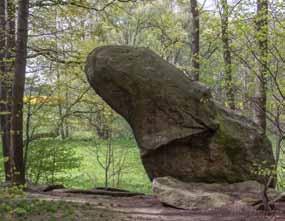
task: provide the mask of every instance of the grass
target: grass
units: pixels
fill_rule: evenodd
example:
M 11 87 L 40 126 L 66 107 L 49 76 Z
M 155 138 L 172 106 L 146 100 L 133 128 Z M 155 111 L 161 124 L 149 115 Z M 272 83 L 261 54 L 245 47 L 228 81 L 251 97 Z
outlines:
M 32 143 L 31 148 L 32 162 L 39 162 L 43 157 L 43 153 L 53 151 L 53 148 L 60 149 L 62 150 L 56 154 L 61 156 L 70 151 L 68 159 L 62 157 L 57 164 L 58 165 L 65 161 L 78 161 L 79 162 L 69 162 L 76 165 L 76 168 L 70 169 L 65 169 L 55 173 L 56 179 L 63 183 L 67 187 L 87 189 L 104 186 L 105 176 L 104 170 L 100 164 L 100 161 L 103 165 L 106 159 L 108 142 L 99 139 L 89 132 L 84 133 L 80 132 L 65 140 L 57 139 L 43 139 Z M 111 173 L 119 168 L 122 168 L 120 179 L 118 184 L 116 175 L 109 180 L 109 187 L 113 187 L 125 189 L 135 192 L 151 193 L 151 183 L 146 174 L 139 155 L 139 150 L 133 137 L 113 139 L 112 143 L 115 162 L 110 169 Z M 278 184 L 279 190 L 284 190 L 284 157 L 282 153 L 281 162 L 279 168 L 279 180 Z M 3 180 L 3 163 L 0 158 L 0 170 Z M 49 154 L 45 163 L 52 162 L 51 156 Z M 43 173 L 50 169 L 49 167 L 45 167 L 42 172 Z M 271 139 L 274 147 L 274 137 L 270 136 Z M 34 154 L 35 151 L 38 155 Z M 46 182 L 44 179 L 42 182 Z
M 67 184 L 69 186 L 81 188 L 91 188 L 104 186 L 105 176 L 105 170 L 100 163 L 105 164 L 107 151 L 107 142 L 99 142 L 94 139 L 73 139 L 68 142 L 68 146 L 74 146 L 77 155 L 82 159 L 80 167 L 69 172 L 70 180 Z M 150 192 L 151 186 L 149 179 L 146 174 L 140 159 L 139 152 L 134 140 L 124 139 L 117 139 L 113 141 L 114 155 L 114 162 L 109 171 L 120 169 L 118 167 L 122 168 L 121 176 L 119 184 L 117 185 L 116 175 L 114 178 L 109 179 L 109 186 L 126 189 L 132 191 L 148 193 Z
M 68 202 L 60 201 L 49 201 L 34 199 L 27 196 L 21 189 L 22 188 L 13 187 L 11 188 L 0 188 L 0 220 L 7 221 L 52 221 L 61 220 L 63 221 L 82 220 L 77 216 L 76 211 L 80 211 L 85 212 L 89 205 L 82 204 L 76 204 Z
M 76 215 L 74 211 L 78 210 L 79 206 L 78 205 L 74 206 L 73 204 L 62 202 L 48 202 L 37 200 L 30 200 L 23 198 L 18 198 L 13 200 L 9 199 L 7 200 L 3 199 L 0 203 L 0 215 L 4 220 L 8 221 L 12 221 L 17 220 L 17 221 L 26 220 L 32 221 L 37 220 L 46 220 L 51 221 L 62 220 L 66 221 L 77 220 L 74 216 Z
M 52 198 L 44 197 L 43 198 L 39 197 L 37 199 L 30 195 L 25 193 L 21 189 L 9 188 L 0 188 L 0 221 L 78 221 L 78 220 L 82 221 L 99 220 L 103 221 L 118 220 L 122 220 L 126 221 L 134 220 L 127 214 L 122 213 L 113 211 L 107 208 L 113 205 L 111 201 L 107 205 L 106 203 L 106 208 L 98 208 L 105 204 L 96 199 L 96 204 L 89 203 L 88 201 L 72 202 L 57 200 Z
M 75 160 L 79 161 L 79 167 L 71 169 L 66 169 L 55 174 L 56 180 L 60 180 L 67 187 L 88 189 L 96 187 L 104 187 L 105 183 L 105 164 L 108 151 L 108 142 L 95 138 L 90 134 L 79 133 L 68 139 L 64 140 L 57 139 L 43 140 L 35 142 L 31 146 L 31 153 L 35 152 L 41 155 L 34 155 L 33 160 L 34 167 L 39 159 L 43 158 L 43 152 L 51 152 L 55 149 L 60 150 L 56 155 L 63 155 L 67 153 L 62 150 L 74 151 L 69 154 L 68 160 L 72 161 Z M 113 187 L 120 188 L 136 192 L 151 193 L 151 184 L 147 175 L 146 174 L 139 155 L 139 150 L 133 138 L 117 138 L 112 140 L 113 156 L 113 160 L 109 170 L 109 181 L 108 186 Z M 52 154 L 45 157 L 48 159 L 45 163 L 52 162 Z M 120 178 L 118 183 L 118 174 L 116 171 L 121 168 Z M 51 168 L 45 167 L 42 173 L 44 173 Z M 64 156 L 58 163 L 58 165 L 64 160 Z M 111 175 L 115 172 L 115 176 Z

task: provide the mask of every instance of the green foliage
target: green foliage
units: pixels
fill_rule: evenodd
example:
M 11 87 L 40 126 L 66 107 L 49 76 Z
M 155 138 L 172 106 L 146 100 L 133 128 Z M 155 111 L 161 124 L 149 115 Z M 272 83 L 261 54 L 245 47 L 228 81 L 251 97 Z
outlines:
M 98 155 L 102 162 L 106 159 L 106 141 L 103 141 L 95 137 L 90 137 L 90 133 L 82 134 L 84 133 L 75 134 L 75 138 L 69 140 L 69 146 L 76 148 L 76 156 L 82 157 L 81 166 L 66 173 L 69 178 L 65 183 L 67 186 L 79 188 L 84 188 L 105 187 L 105 171 L 99 163 L 97 159 Z M 114 156 L 116 156 L 115 163 L 114 165 L 118 165 L 123 162 L 120 178 L 119 184 L 116 179 L 112 180 L 117 176 L 111 177 L 109 185 L 111 187 L 115 187 L 137 192 L 151 193 L 151 184 L 146 174 L 139 155 L 139 151 L 134 140 L 125 137 L 121 138 L 113 139 Z
M 266 180 L 271 176 L 276 176 L 275 165 L 268 165 L 268 162 L 266 161 L 260 161 L 262 162 L 257 162 L 252 165 L 252 172 L 257 175 L 264 178 L 265 184 L 266 182 Z
M 48 201 L 24 198 L 19 198 L 12 200 L 7 198 L 3 198 L 0 194 L 1 198 L 0 205 L 0 215 L 5 221 L 22 220 L 34 220 L 33 217 L 38 220 L 36 217 L 45 217 L 45 219 L 50 221 L 55 220 L 62 220 L 67 221 L 74 220 L 75 214 L 75 208 L 73 204 L 57 201 Z
M 25 196 L 25 194 L 23 190 L 23 186 L 14 186 L 10 187 L 1 187 L 0 190 L 0 196 L 3 198 L 8 199 L 12 199 L 21 198 Z
M 87 189 L 97 187 L 104 187 L 105 174 L 103 169 L 98 162 L 96 152 L 102 162 L 106 159 L 106 141 L 101 139 L 93 133 L 87 131 L 74 133 L 73 137 L 65 140 L 55 139 L 43 139 L 33 142 L 30 147 L 27 169 L 27 179 L 33 183 L 61 183 L 67 187 Z M 111 175 L 109 186 L 130 190 L 131 191 L 149 193 L 151 192 L 151 184 L 146 174 L 139 155 L 139 150 L 131 134 L 127 136 L 118 133 L 116 138 L 113 139 L 113 144 L 115 160 L 114 162 L 115 170 L 117 170 L 116 165 L 122 168 L 119 181 L 117 175 Z M 4 177 L 2 165 L 0 171 Z
M 80 157 L 76 156 L 76 152 L 74 148 L 70 146 L 68 140 L 61 142 L 55 139 L 44 139 L 33 142 L 30 146 L 29 156 L 27 165 L 28 177 L 32 183 L 47 183 L 51 184 L 59 182 L 64 182 L 68 177 L 61 175 L 68 171 L 80 167 L 81 161 Z

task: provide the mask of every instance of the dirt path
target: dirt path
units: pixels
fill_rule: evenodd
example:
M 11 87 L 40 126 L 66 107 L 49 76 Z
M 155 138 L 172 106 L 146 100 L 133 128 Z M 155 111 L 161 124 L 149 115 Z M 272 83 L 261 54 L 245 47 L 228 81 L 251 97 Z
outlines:
M 52 201 L 63 201 L 87 206 L 75 212 L 77 217 L 73 220 L 86 221 L 92 220 L 97 221 L 132 221 L 136 220 L 141 221 L 150 220 L 159 221 L 157 220 L 166 221 L 285 221 L 285 203 L 281 203 L 277 204 L 277 209 L 274 213 L 266 215 L 262 212 L 256 211 L 252 208 L 224 208 L 217 210 L 197 211 L 199 210 L 182 210 L 164 206 L 153 196 L 114 197 L 88 194 L 83 194 L 65 193 L 58 191 L 54 191 L 47 193 L 30 193 L 28 198 Z

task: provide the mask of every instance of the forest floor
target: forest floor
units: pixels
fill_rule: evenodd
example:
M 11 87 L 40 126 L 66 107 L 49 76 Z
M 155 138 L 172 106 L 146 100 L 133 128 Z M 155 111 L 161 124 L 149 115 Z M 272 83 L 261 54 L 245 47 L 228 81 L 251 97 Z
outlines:
M 165 206 L 160 203 L 155 197 L 151 195 L 151 184 L 140 161 L 139 152 L 134 140 L 124 139 L 118 139 L 113 142 L 116 159 L 124 159 L 123 172 L 120 177 L 119 185 L 113 185 L 112 179 L 108 180 L 111 187 L 126 189 L 132 192 L 142 192 L 147 195 L 141 195 L 129 197 L 122 197 L 80 193 L 70 193 L 58 190 L 46 192 L 31 192 L 23 194 L 17 190 L 7 193 L 0 190 L 0 221 L 134 221 L 157 220 L 166 221 L 285 221 L 285 202 L 276 203 L 276 210 L 267 214 L 261 211 L 256 211 L 253 207 L 243 208 L 228 208 L 204 210 L 183 210 Z M 73 149 L 81 159 L 80 167 L 62 172 L 57 174 L 56 182 L 63 183 L 67 188 L 90 189 L 100 186 L 104 186 L 104 171 L 97 159 L 105 159 L 106 154 L 105 143 L 96 143 L 96 139 L 92 139 L 88 136 L 84 136 L 80 135 L 63 141 L 58 139 L 35 142 L 31 146 L 31 151 L 41 148 L 49 150 L 49 147 L 67 147 L 63 149 Z M 41 157 L 35 156 L 34 162 L 44 159 L 41 151 Z M 46 171 L 39 170 L 42 174 Z M 49 180 L 42 179 L 48 183 Z M 99 152 L 95 152 L 97 148 Z M 118 165 L 116 161 L 114 165 Z
M 141 221 L 151 220 L 158 221 L 245 221 L 285 221 L 285 202 L 276 203 L 276 208 L 273 212 L 267 213 L 260 211 L 256 211 L 253 207 L 241 208 L 227 208 L 203 210 L 183 210 L 170 207 L 163 205 L 152 195 L 140 195 L 129 197 L 116 197 L 112 196 L 81 193 L 70 193 L 59 190 L 47 192 L 27 193 L 23 195 L 8 199 L 2 198 L 0 202 L 0 220 L 3 221 L 132 221 L 136 220 Z

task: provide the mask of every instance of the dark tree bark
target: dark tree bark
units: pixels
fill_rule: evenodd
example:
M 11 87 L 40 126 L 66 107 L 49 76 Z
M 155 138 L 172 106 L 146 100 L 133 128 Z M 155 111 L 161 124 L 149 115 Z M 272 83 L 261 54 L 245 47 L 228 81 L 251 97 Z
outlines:
M 7 23 L 8 28 L 7 33 L 8 34 L 7 39 L 7 55 L 10 59 L 9 60 L 8 71 L 10 72 L 14 72 L 15 64 L 15 57 L 16 43 L 16 39 L 15 32 L 16 34 L 15 27 L 16 26 L 15 23 L 16 11 L 15 2 L 12 0 L 8 0 L 7 5 L 7 14 L 8 18 Z M 13 80 L 14 79 L 10 78 L 11 86 Z M 9 90 L 10 94 L 11 94 L 12 89 Z
M 229 107 L 234 110 L 235 108 L 235 99 L 233 87 L 232 74 L 232 66 L 231 55 L 229 37 L 229 29 L 228 25 L 229 11 L 229 6 L 227 0 L 221 0 L 221 5 L 222 9 L 221 14 L 221 21 L 222 37 L 223 49 L 224 69 L 224 74 L 226 95 L 228 104 Z
M 1 100 L 1 104 L 3 103 L 2 96 L 2 85 L 4 80 L 5 68 L 5 62 L 4 64 L 5 58 L 5 46 L 6 48 L 5 39 L 6 39 L 5 32 L 5 23 L 6 25 L 5 16 L 5 0 L 1 0 L 0 3 L 0 69 L 1 73 L 0 77 Z
M 1 120 L 0 118 L 1 131 L 2 145 L 2 149 L 4 160 L 5 181 L 7 182 L 10 180 L 11 174 L 10 175 L 11 170 L 9 152 L 9 130 L 8 126 L 9 120 L 8 99 L 7 100 L 8 91 L 7 66 L 6 68 L 7 47 L 6 41 L 7 37 L 6 26 L 6 2 L 5 0 L 1 0 L 0 3 L 0 73 L 1 71 L 0 80 L 0 104 L 1 110 L 0 108 L 1 115 L 0 113 Z
M 16 10 L 15 1 L 11 0 L 7 0 L 7 10 L 6 14 L 7 18 L 6 26 L 7 30 L 6 55 L 7 59 L 6 66 L 6 72 L 7 76 L 6 81 L 6 98 L 7 102 L 6 105 L 5 110 L 10 113 L 10 114 L 6 116 L 5 121 L 5 131 L 4 135 L 5 139 L 5 146 L 9 157 L 7 162 L 9 171 L 9 181 L 11 180 L 12 176 L 12 171 L 14 167 L 14 155 L 13 151 L 11 147 L 11 115 L 12 109 L 11 111 L 12 103 L 12 87 L 14 78 L 15 64 L 16 37 L 15 24 L 16 14 Z
M 6 114 L 2 115 L 0 124 L 1 124 L 2 139 L 3 155 L 5 159 L 4 165 L 5 173 L 5 181 L 10 181 L 11 180 L 13 164 L 13 155 L 12 151 L 10 147 L 10 134 L 11 112 L 11 97 L 13 74 L 14 70 L 14 66 L 15 36 L 15 6 L 14 1 L 10 1 L 2 0 L 1 10 L 2 10 L 1 14 L 4 13 L 3 22 L 1 25 L 2 34 L 1 39 L 3 40 L 1 44 L 3 49 L 2 58 L 4 59 L 2 65 L 1 94 L 1 101 L 2 99 L 1 107 L 1 111 Z
M 19 0 L 18 3 L 17 30 L 16 50 L 15 69 L 15 73 L 13 85 L 12 96 L 12 104 L 11 139 L 11 147 L 14 152 L 15 171 L 12 178 L 13 183 L 17 184 L 17 185 L 25 183 L 25 173 L 23 155 L 24 144 L 23 141 L 23 101 L 25 80 L 26 66 L 27 51 L 28 29 L 29 0 Z
M 191 5 L 192 23 L 192 47 L 192 66 L 194 78 L 194 80 L 199 80 L 200 65 L 199 52 L 200 48 L 199 43 L 199 33 L 200 29 L 199 24 L 199 11 L 198 7 L 197 0 L 191 0 Z
M 266 82 L 268 63 L 268 0 L 258 0 L 257 3 L 256 29 L 256 38 L 258 45 L 258 56 L 259 68 L 258 73 L 256 77 L 256 88 L 254 100 L 254 120 L 263 131 L 266 134 L 266 105 L 267 101 L 266 90 Z

